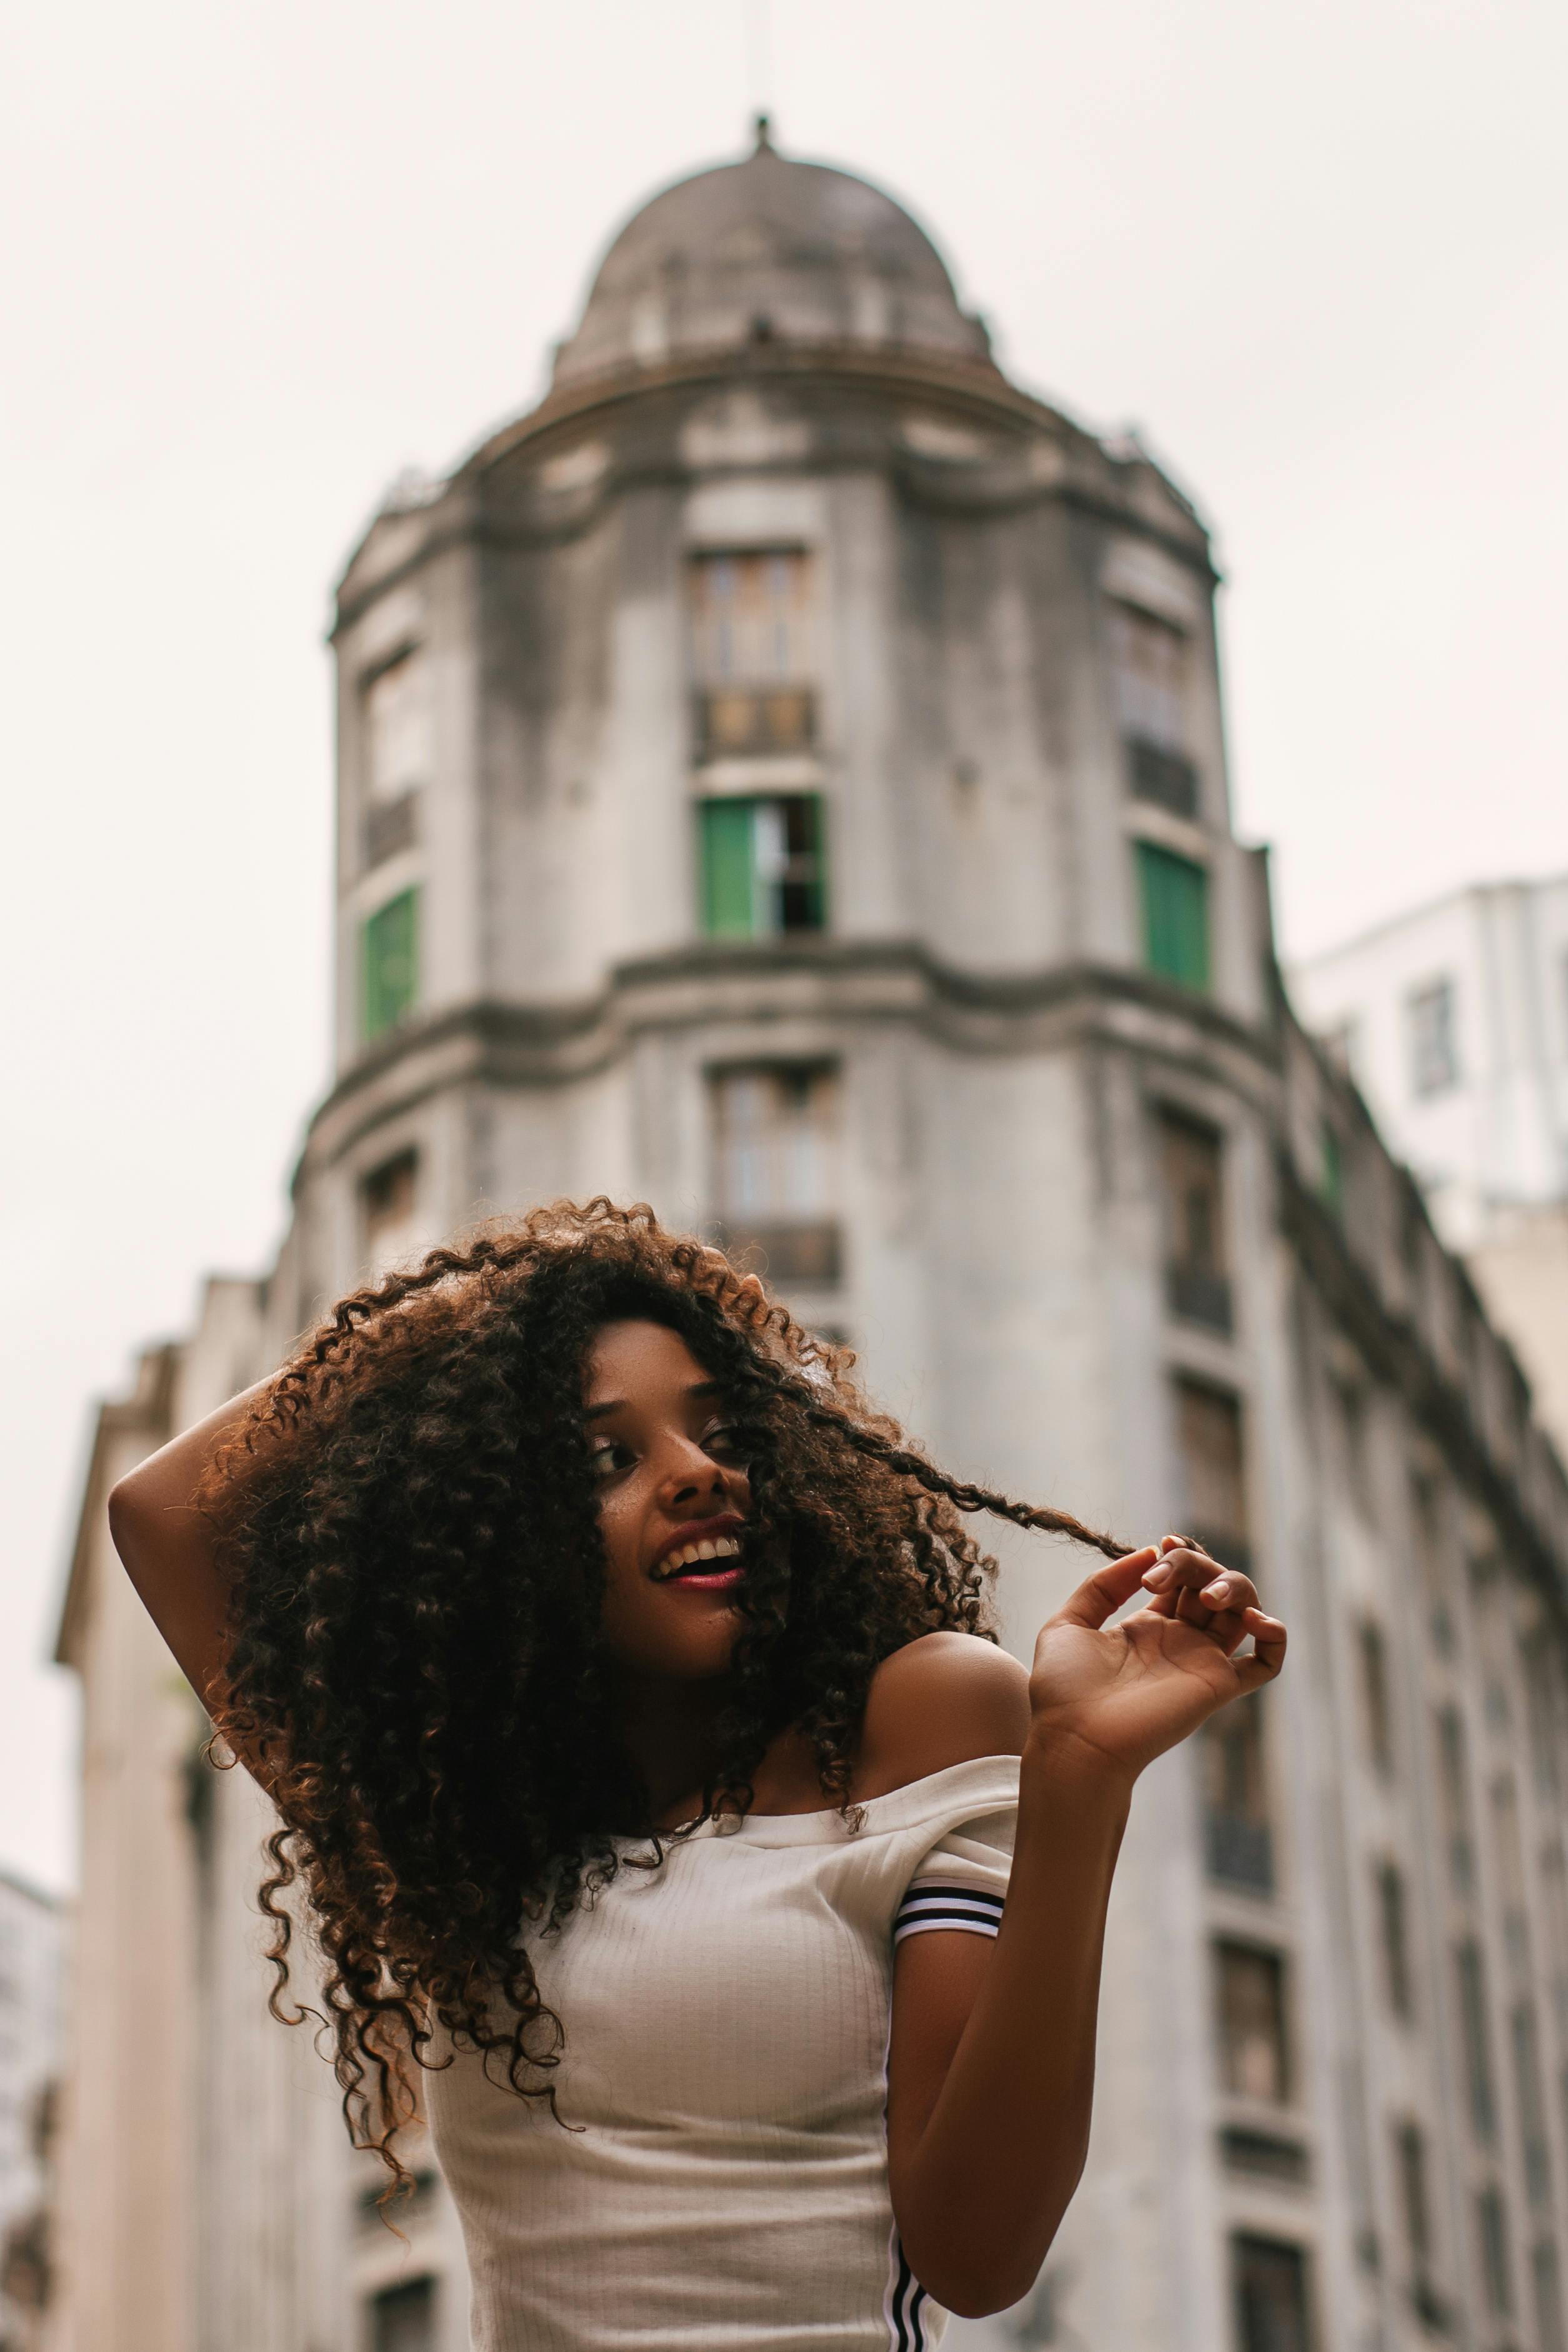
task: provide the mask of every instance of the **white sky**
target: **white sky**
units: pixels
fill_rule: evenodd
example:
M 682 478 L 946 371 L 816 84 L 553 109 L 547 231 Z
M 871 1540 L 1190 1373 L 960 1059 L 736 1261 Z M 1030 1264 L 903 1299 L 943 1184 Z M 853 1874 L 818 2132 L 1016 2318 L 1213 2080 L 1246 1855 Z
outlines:
M 387 479 L 408 461 L 438 469 L 539 390 L 544 346 L 570 324 L 594 254 L 624 214 L 665 180 L 739 151 L 763 53 L 781 145 L 882 180 L 932 229 L 1012 373 L 1096 425 L 1137 424 L 1212 521 L 1223 568 L 1230 719 L 1240 829 L 1272 842 L 1284 940 L 1301 951 L 1462 880 L 1568 866 L 1563 742 L 1563 211 L 1561 144 L 1568 19 L 1558 0 L 1094 1 L 779 0 L 748 44 L 745 0 L 62 0 L 14 14 L 0 63 L 0 446 L 8 558 L 0 568 L 10 898 L 0 936 L 13 1117 L 1 1201 L 12 1303 L 0 1465 L 0 1862 L 63 1885 L 73 1869 L 71 1699 L 47 1655 L 92 1398 L 122 1381 L 132 1346 L 185 1323 L 204 1270 L 258 1268 L 280 1233 L 286 1172 L 326 1066 L 329 684 L 320 635 L 333 574 Z

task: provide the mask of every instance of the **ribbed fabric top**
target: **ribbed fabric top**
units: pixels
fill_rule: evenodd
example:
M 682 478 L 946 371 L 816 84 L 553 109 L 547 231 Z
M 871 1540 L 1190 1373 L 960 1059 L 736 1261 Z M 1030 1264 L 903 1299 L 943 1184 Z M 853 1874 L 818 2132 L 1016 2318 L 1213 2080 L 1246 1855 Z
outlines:
M 567 2046 L 555 2079 L 561 2122 L 490 2079 L 472 2052 L 424 2077 L 433 2141 L 463 2222 L 473 2284 L 473 2352 L 913 2352 L 938 2342 L 945 2320 L 901 2263 L 887 2184 L 884 2113 L 894 1928 L 931 1918 L 942 1887 L 974 1889 L 977 1901 L 952 1905 L 951 1927 L 993 1932 L 1010 1871 L 1019 1759 L 995 1756 L 962 1763 L 865 1803 L 858 1831 L 834 1811 L 706 1823 L 650 1871 L 628 1865 L 557 1935 L 529 1938 L 541 1994 L 563 2022 Z

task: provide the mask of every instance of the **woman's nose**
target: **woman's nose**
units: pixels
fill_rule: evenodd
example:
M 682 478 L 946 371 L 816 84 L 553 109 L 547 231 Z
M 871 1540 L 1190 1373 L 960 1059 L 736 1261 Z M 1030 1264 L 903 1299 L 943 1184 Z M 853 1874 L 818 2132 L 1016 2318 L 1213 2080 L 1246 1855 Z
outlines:
M 667 1478 L 673 1501 L 687 1498 L 695 1492 L 709 1491 L 723 1492 L 724 1475 L 722 1468 L 701 1446 L 689 1440 L 681 1440 L 669 1465 Z

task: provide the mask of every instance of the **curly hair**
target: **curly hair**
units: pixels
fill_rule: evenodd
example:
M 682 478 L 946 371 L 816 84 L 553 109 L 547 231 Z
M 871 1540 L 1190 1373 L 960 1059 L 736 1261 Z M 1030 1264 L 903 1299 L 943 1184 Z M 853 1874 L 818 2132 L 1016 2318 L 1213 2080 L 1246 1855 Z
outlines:
M 279 1811 L 260 1902 L 272 1925 L 273 2012 L 324 2027 L 354 2142 L 381 2154 L 395 2190 L 409 2178 L 394 2147 L 440 2027 L 451 2048 L 477 2049 L 519 2095 L 553 2103 L 563 2025 L 540 1999 L 522 1928 L 548 1931 L 629 1859 L 656 1868 L 664 1844 L 622 1742 L 600 1626 L 604 1563 L 583 1412 L 585 1357 L 607 1321 L 643 1318 L 673 1329 L 721 1387 L 751 1476 L 747 1580 L 705 1812 L 745 1813 L 765 1750 L 789 1726 L 811 1742 L 824 1799 L 848 1811 L 852 1757 L 873 1674 L 882 1659 L 925 1633 L 948 1628 L 994 1637 L 987 1589 L 996 1567 L 967 1531 L 963 1515 L 981 1509 L 1119 1553 L 1112 1538 L 950 1476 L 915 1450 L 854 1384 L 852 1355 L 808 1333 L 714 1248 L 664 1232 L 650 1210 L 600 1200 L 545 1207 L 345 1297 L 283 1369 L 208 1471 L 199 1499 L 213 1520 L 230 1598 L 225 1682 L 213 1709 L 217 1734 L 256 1768 Z M 321 2010 L 287 2005 L 289 1957 L 301 1897 L 319 1951 Z

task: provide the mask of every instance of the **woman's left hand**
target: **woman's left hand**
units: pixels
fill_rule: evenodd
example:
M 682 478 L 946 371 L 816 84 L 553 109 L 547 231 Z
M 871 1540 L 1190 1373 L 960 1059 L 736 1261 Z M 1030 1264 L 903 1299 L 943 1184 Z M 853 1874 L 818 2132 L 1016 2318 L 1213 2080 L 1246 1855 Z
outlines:
M 1283 1622 L 1260 1612 L 1250 1579 L 1223 1567 L 1182 1537 L 1170 1537 L 1099 1569 L 1042 1628 L 1037 1642 L 1030 1687 L 1033 1721 L 1030 1741 L 1055 1766 L 1100 1768 L 1130 1782 L 1154 1759 L 1179 1742 L 1227 1702 L 1275 1678 L 1283 1664 L 1287 1636 Z M 1150 1594 L 1148 1604 L 1114 1624 L 1108 1622 L 1142 1585 Z M 1243 1655 L 1239 1646 L 1250 1635 L 1254 1647 Z

